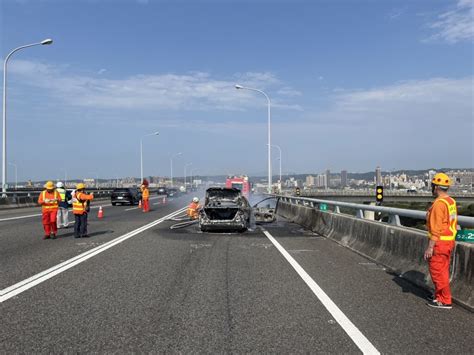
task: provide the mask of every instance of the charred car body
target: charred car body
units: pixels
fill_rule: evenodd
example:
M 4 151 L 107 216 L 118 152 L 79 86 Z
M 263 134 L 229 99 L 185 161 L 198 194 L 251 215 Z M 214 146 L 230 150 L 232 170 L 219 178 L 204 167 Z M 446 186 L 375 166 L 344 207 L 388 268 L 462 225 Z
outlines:
M 201 210 L 199 218 L 199 224 L 201 231 L 219 231 L 242 232 L 248 229 L 250 223 L 251 209 L 250 205 L 247 199 L 242 195 L 241 191 L 235 188 L 224 188 L 214 187 L 206 190 L 206 194 L 204 206 Z

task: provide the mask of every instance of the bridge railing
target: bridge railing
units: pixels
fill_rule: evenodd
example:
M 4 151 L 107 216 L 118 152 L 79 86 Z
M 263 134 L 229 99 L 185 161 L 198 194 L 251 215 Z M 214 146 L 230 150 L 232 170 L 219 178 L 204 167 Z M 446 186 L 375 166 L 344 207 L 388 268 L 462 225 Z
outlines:
M 288 203 L 298 205 L 308 206 L 308 207 L 321 209 L 319 206 L 323 204 L 334 208 L 332 212 L 337 213 L 341 213 L 341 208 L 348 208 L 356 211 L 356 217 L 364 219 L 364 212 L 369 211 L 381 213 L 388 215 L 388 223 L 399 226 L 402 226 L 400 219 L 400 217 L 404 217 L 422 220 L 426 219 L 426 213 L 428 212 L 415 210 L 387 207 L 361 204 L 312 198 L 276 195 L 281 200 Z M 474 217 L 464 216 L 458 216 L 458 225 L 465 228 L 470 228 L 474 227 Z

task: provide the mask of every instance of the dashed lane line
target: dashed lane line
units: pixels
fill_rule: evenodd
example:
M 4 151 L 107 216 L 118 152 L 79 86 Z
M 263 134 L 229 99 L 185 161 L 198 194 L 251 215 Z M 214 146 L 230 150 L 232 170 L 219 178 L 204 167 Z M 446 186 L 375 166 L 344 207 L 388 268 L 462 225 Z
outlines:
M 297 262 L 276 240 L 270 233 L 262 228 L 262 230 L 265 235 L 295 270 L 324 306 L 339 324 L 360 350 L 365 354 L 381 354 L 374 346 L 350 320 L 329 297 L 321 288 Z
M 0 304 L 11 298 L 69 269 L 120 243 L 161 223 L 183 212 L 187 208 L 184 207 L 168 215 L 116 238 L 110 241 L 70 259 L 50 268 L 31 277 L 6 288 L 0 291 Z

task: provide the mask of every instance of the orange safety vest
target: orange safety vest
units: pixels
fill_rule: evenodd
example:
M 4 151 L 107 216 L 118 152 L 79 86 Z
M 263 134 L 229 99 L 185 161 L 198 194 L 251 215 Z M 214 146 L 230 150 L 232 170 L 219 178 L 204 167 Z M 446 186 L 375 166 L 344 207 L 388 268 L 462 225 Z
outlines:
M 429 214 L 434 205 L 438 201 L 445 204 L 447 208 L 448 212 L 449 219 L 449 223 L 446 229 L 442 233 L 439 237 L 439 241 L 454 241 L 457 233 L 457 209 L 456 202 L 453 198 L 449 197 L 442 197 L 444 198 L 439 198 L 435 200 L 435 201 L 427 213 Z M 428 236 L 431 237 L 431 233 L 428 233 Z
M 81 195 L 86 193 L 78 192 L 80 193 L 76 192 L 75 196 L 73 199 L 73 213 L 75 214 L 79 214 L 81 215 L 87 212 L 86 210 L 87 206 L 87 200 L 81 200 Z
M 145 187 L 145 188 L 142 189 L 142 199 L 146 200 L 149 199 L 149 189 Z
M 42 211 L 46 211 L 57 210 L 60 202 L 61 198 L 60 194 L 55 190 L 51 193 L 46 190 L 44 190 L 41 194 L 38 203 L 42 204 Z M 51 199 L 49 200 L 56 199 L 56 201 L 49 202 L 47 203 L 43 201 L 47 198 Z

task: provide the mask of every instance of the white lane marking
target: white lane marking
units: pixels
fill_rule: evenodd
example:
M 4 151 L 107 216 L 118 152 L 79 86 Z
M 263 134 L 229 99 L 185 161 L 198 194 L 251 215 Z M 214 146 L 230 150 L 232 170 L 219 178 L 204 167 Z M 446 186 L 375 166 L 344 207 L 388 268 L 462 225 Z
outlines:
M 0 219 L 0 222 L 3 221 L 15 220 L 19 219 L 35 217 L 41 216 L 43 214 L 39 213 L 41 214 L 37 214 L 22 216 L 12 217 Z
M 27 215 L 23 216 L 11 217 L 0 219 L 0 222 L 5 221 L 20 219 L 36 217 L 43 215 L 41 213 L 39 214 Z M 105 208 L 103 207 L 108 207 L 113 206 L 109 203 L 104 205 L 97 202 L 97 204 L 93 206 L 91 206 L 91 209 L 97 209 L 100 207 Z M 152 200 L 160 198 L 160 196 L 156 196 L 158 197 L 151 197 L 150 200 Z
M 25 215 L 23 216 L 11 217 L 0 219 L 0 222 L 5 221 L 21 219 L 42 216 L 42 214 L 40 213 L 39 214 Z M 110 204 L 106 204 L 104 205 L 97 205 L 91 206 L 91 209 L 97 209 L 100 207 L 108 207 L 112 205 Z M 72 210 L 69 211 L 72 213 Z
M 1 303 L 35 286 L 69 269 L 118 244 L 169 219 L 183 212 L 187 208 L 184 207 L 168 215 L 139 228 L 114 239 L 104 244 L 90 250 L 39 273 L 31 277 L 6 288 L 0 291 L 0 303 Z
M 127 211 L 138 209 L 142 207 L 135 207 L 126 209 L 124 210 Z
M 263 232 L 267 237 L 280 252 L 295 270 L 325 307 L 331 314 L 360 350 L 365 354 L 381 354 L 374 346 L 361 332 L 347 317 L 339 308 L 320 287 L 309 275 L 296 261 L 276 240 L 268 231 L 262 229 Z

